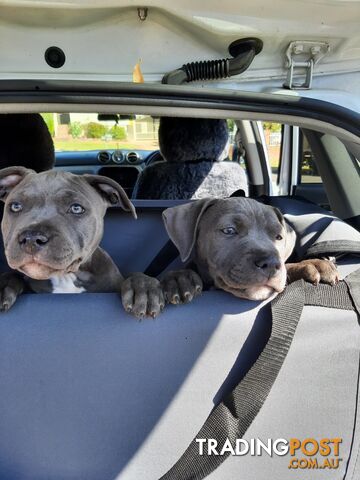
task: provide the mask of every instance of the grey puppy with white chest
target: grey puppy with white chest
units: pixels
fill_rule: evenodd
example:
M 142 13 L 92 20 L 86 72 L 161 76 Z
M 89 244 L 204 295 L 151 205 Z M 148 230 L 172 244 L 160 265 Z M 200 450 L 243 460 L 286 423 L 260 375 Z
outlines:
M 286 223 L 282 214 L 278 209 L 261 203 L 252 199 L 235 197 L 224 199 L 205 199 L 165 210 L 163 216 L 167 232 L 180 253 L 181 259 L 185 262 L 191 258 L 193 264 L 191 269 L 168 272 L 161 278 L 166 300 L 172 303 L 186 303 L 201 292 L 203 285 L 224 290 L 240 298 L 262 301 L 284 290 L 286 283 L 302 278 L 315 284 L 322 282 L 333 284 L 338 282 L 338 273 L 333 263 L 327 260 L 319 259 L 306 260 L 296 263 L 285 264 L 294 249 L 296 238 L 294 230 Z
M 18 296 L 26 289 L 36 292 L 63 293 L 102 292 L 117 292 L 121 293 L 124 306 L 128 312 L 140 317 L 149 315 L 154 317 L 159 314 L 165 303 L 159 281 L 140 273 L 134 274 L 125 280 L 108 254 L 99 247 L 103 232 L 103 219 L 108 206 L 117 206 L 136 217 L 135 209 L 122 188 L 114 181 L 106 177 L 95 175 L 76 175 L 66 172 L 52 170 L 37 174 L 32 170 L 21 167 L 10 167 L 0 170 L 0 198 L 5 203 L 3 218 L 1 225 L 6 256 L 9 266 L 19 273 L 11 272 L 0 275 L 0 310 L 7 310 L 12 306 Z

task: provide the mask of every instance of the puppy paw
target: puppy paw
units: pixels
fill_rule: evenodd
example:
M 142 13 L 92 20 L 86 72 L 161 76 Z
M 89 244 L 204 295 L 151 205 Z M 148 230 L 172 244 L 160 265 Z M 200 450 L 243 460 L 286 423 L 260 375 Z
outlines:
M 332 285 L 336 285 L 339 281 L 339 275 L 335 265 L 332 261 L 323 259 L 311 259 L 286 265 L 288 281 L 290 283 L 297 280 L 302 279 L 317 286 L 320 282 Z
M 24 287 L 24 283 L 21 277 L 15 273 L 11 272 L 7 272 L 0 275 L 0 312 L 5 312 L 9 310 L 14 304 L 19 295 L 23 292 Z
M 150 277 L 142 273 L 135 273 L 122 282 L 121 289 L 122 304 L 125 310 L 129 313 L 140 319 L 148 316 L 154 318 L 160 314 L 165 305 L 164 294 L 160 282 L 155 278 Z
M 172 271 L 165 274 L 161 280 L 166 302 L 174 304 L 188 303 L 191 301 L 202 292 L 203 284 L 199 275 L 191 269 L 184 269 L 186 270 Z

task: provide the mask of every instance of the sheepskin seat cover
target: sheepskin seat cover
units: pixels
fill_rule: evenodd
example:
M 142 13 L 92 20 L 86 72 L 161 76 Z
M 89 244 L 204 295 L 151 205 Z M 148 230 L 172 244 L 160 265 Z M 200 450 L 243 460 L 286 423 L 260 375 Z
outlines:
M 231 161 L 225 161 L 228 155 L 229 145 L 229 135 L 226 121 L 213 119 L 171 118 L 162 117 L 160 121 L 159 134 L 159 145 L 164 161 L 154 163 L 146 168 L 139 177 L 133 197 L 141 199 L 196 199 L 210 197 L 226 197 L 241 188 L 247 194 L 248 186 L 245 172 L 239 164 Z

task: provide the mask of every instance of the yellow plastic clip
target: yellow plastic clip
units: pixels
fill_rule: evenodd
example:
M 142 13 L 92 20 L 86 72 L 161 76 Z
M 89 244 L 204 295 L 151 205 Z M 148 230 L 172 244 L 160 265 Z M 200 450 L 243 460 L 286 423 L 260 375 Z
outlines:
M 133 82 L 136 83 L 144 83 L 144 78 L 142 74 L 140 65 L 141 63 L 141 59 L 139 59 L 138 64 L 137 62 L 133 70 Z

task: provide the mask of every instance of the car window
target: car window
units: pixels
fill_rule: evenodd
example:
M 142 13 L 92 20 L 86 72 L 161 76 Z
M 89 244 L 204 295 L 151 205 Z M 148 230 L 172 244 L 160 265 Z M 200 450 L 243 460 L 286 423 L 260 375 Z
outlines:
M 316 163 L 316 157 L 310 146 L 308 141 L 305 135 L 301 135 L 299 161 L 299 174 L 300 184 L 321 184 L 322 180 L 317 168 Z
M 113 115 L 107 116 L 94 113 L 68 113 L 64 114 L 52 113 L 44 113 L 43 117 L 53 137 L 56 152 L 66 152 L 98 150 L 113 150 L 117 149 L 148 150 L 152 151 L 158 149 L 158 137 L 159 119 L 147 115 L 117 116 Z
M 248 184 L 245 165 L 246 152 L 239 134 L 238 126 L 233 120 L 166 117 L 162 120 L 148 115 L 126 115 L 87 113 L 44 113 L 42 115 L 52 136 L 56 153 L 56 167 L 78 173 L 87 173 L 92 172 L 111 177 L 122 185 L 128 195 L 142 200 L 201 198 L 211 196 L 228 196 L 241 189 L 248 194 Z M 165 163 L 159 151 L 159 133 L 160 123 L 162 123 L 162 147 Z
M 271 177 L 273 189 L 276 193 L 277 189 L 278 179 L 280 164 L 282 143 L 283 133 L 283 126 L 281 123 L 273 122 L 262 122 L 263 129 L 265 141 L 265 145 L 267 149 L 269 164 L 270 162 L 271 173 Z
M 240 131 L 233 120 L 228 120 L 229 134 L 229 139 L 230 143 L 229 154 L 228 159 L 232 161 L 240 164 L 244 171 L 246 171 L 246 150 L 243 143 L 241 136 Z

